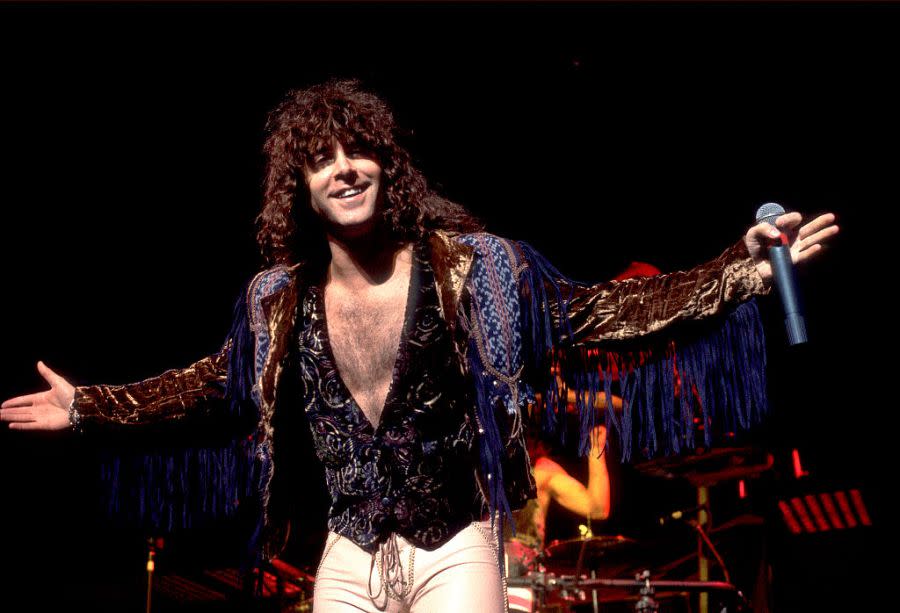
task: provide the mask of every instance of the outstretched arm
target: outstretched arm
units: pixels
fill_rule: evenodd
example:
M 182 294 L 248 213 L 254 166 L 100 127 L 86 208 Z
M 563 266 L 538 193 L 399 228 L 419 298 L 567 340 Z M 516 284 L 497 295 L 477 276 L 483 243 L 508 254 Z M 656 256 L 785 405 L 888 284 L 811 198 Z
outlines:
M 549 496 L 554 499 L 562 506 L 580 515 L 598 520 L 607 519 L 610 511 L 610 486 L 604 450 L 606 442 L 606 427 L 597 425 L 591 432 L 591 448 L 588 456 L 589 476 L 586 486 L 568 474 L 561 466 L 547 458 L 541 458 L 536 462 L 534 470 L 539 489 L 543 486 L 549 492 Z
M 69 409 L 74 397 L 75 387 L 40 361 L 37 364 L 37 370 L 50 386 L 47 391 L 12 398 L 0 404 L 0 421 L 9 423 L 9 429 L 28 430 L 60 430 L 70 426 Z
M 42 363 L 38 362 L 38 370 L 50 386 L 49 390 L 10 399 L 4 402 L 0 411 L 0 420 L 11 423 L 9 428 L 27 430 L 58 430 L 75 425 L 72 420 L 73 414 L 84 424 L 140 425 L 184 418 L 199 406 L 208 406 L 208 401 L 224 398 L 227 373 L 227 347 L 217 354 L 205 358 L 183 369 L 170 370 L 158 376 L 125 385 L 97 385 L 74 387 Z
M 536 323 L 540 325 L 548 307 L 555 333 L 554 342 L 577 345 L 608 341 L 625 341 L 658 332 L 678 322 L 706 319 L 722 312 L 726 304 L 736 305 L 756 295 L 766 293 L 772 277 L 771 267 L 767 259 L 767 248 L 779 234 L 769 225 L 764 223 L 752 227 L 739 241 L 716 258 L 689 270 L 591 285 L 574 282 L 564 277 L 530 247 L 522 245 L 527 266 L 523 268 L 522 299 L 525 305 L 534 303 Z M 838 232 L 833 213 L 823 214 L 801 228 L 802 217 L 798 212 L 780 216 L 776 223 L 788 238 L 794 263 L 802 263 L 821 251 L 823 242 Z M 540 353 L 548 347 L 535 347 Z

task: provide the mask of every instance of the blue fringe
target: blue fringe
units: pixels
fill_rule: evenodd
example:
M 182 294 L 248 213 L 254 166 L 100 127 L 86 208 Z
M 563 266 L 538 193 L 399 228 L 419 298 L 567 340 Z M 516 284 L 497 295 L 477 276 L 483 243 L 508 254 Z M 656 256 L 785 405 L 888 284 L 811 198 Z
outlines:
M 256 416 L 257 408 L 251 394 L 255 379 L 255 347 L 253 334 L 249 322 L 249 306 L 246 301 L 249 287 L 245 287 L 236 301 L 233 312 L 233 322 L 226 343 L 231 342 L 228 358 L 228 375 L 225 392 L 226 402 L 231 415 L 237 417 Z
M 505 441 L 496 417 L 498 413 L 506 420 L 507 412 L 493 385 L 494 380 L 485 369 L 473 336 L 469 343 L 468 354 L 476 392 L 476 411 L 480 430 L 477 437 L 479 460 L 489 511 L 493 522 L 499 522 L 496 531 L 498 537 L 499 557 L 502 572 L 504 524 L 508 520 L 511 527 L 515 525 L 504 485 L 502 458 L 505 451 Z
M 622 351 L 571 345 L 572 333 L 567 314 L 571 295 L 564 295 L 561 280 L 573 287 L 587 287 L 567 279 L 529 245 L 521 243 L 528 265 L 522 275 L 524 294 L 531 299 L 523 301 L 522 314 L 526 340 L 531 338 L 532 350 L 527 359 L 533 376 L 543 376 L 543 430 L 566 442 L 566 388 L 559 389 L 556 374 L 567 385 L 574 385 L 579 416 L 579 450 L 583 455 L 590 449 L 590 431 L 595 425 L 594 399 L 602 392 L 611 408 L 614 381 L 618 380 L 618 393 L 624 403 L 621 416 L 610 410 L 605 411 L 605 426 L 618 437 L 623 462 L 631 459 L 636 447 L 644 457 L 677 454 L 696 447 L 695 433 L 702 429 L 704 446 L 711 446 L 716 435 L 748 429 L 767 413 L 765 338 L 757 305 L 752 299 L 713 321 L 694 322 L 678 329 L 679 343 L 663 343 L 662 338 L 638 340 Z M 555 310 L 561 323 L 558 329 L 550 315 Z M 676 394 L 676 368 L 680 378 L 680 394 Z M 629 347 L 644 344 L 640 351 Z
M 503 485 L 503 467 L 501 461 L 505 447 L 496 416 L 498 410 L 503 417 L 507 415 L 505 407 L 500 407 L 493 385 L 493 379 L 485 371 L 477 348 L 472 340 L 472 346 L 469 347 L 469 358 L 472 362 L 475 387 L 475 409 L 478 416 L 479 426 L 483 432 L 479 432 L 478 441 L 478 454 L 482 472 L 486 481 L 488 503 L 492 516 L 499 510 L 501 516 L 512 519 L 512 515 Z
M 255 444 L 252 438 L 243 438 L 217 446 L 185 449 L 179 448 L 142 453 L 116 452 L 108 453 L 102 464 L 102 480 L 108 515 L 118 521 L 157 533 L 195 527 L 233 517 L 243 501 L 256 492 L 259 472 L 255 460 Z
M 551 299 L 556 302 L 559 314 L 566 315 L 571 296 L 565 295 L 555 279 L 566 279 L 564 275 L 527 243 L 519 242 L 528 264 L 521 274 L 520 281 L 523 292 L 531 300 L 523 300 L 521 313 L 526 353 L 525 362 L 533 377 L 543 375 L 544 380 L 540 386 L 544 396 L 544 417 L 541 421 L 545 433 L 557 433 L 565 443 L 565 429 L 558 426 L 557 414 L 565 416 L 566 400 L 565 391 L 558 388 L 556 377 L 548 369 L 548 360 L 553 362 L 555 348 L 561 347 L 563 338 L 571 338 L 572 332 L 567 317 L 561 317 L 565 329 L 560 330 L 554 325 L 551 315 Z M 552 290 L 551 296 L 547 290 Z
M 572 377 L 579 397 L 592 398 L 603 389 L 610 407 L 614 380 L 618 378 L 619 394 L 624 404 L 620 417 L 615 411 L 605 411 L 607 430 L 617 433 L 623 462 L 630 460 L 636 447 L 645 458 L 677 454 L 697 446 L 696 433 L 702 431 L 702 446 L 711 447 L 717 435 L 737 433 L 759 423 L 768 411 L 766 392 L 766 350 L 760 315 L 755 301 L 750 300 L 717 320 L 715 326 L 703 325 L 705 332 L 680 343 L 669 343 L 666 348 L 635 353 L 608 351 L 576 361 L 561 364 L 563 378 Z M 593 425 L 594 411 L 586 410 L 593 404 L 582 402 L 577 405 L 581 415 L 580 449 L 583 454 L 589 447 L 588 435 Z M 602 372 L 603 384 L 601 389 L 596 376 L 583 374 Z M 680 392 L 676 377 L 676 368 L 680 379 Z
M 107 449 L 101 453 L 101 474 L 107 511 L 116 518 L 154 531 L 184 529 L 233 517 L 241 500 L 257 495 L 262 466 L 256 459 L 257 451 L 254 436 L 235 438 L 233 434 L 222 433 L 218 441 L 207 438 L 198 444 L 181 438 L 167 449 L 159 449 L 155 442 L 135 449 Z M 225 346 L 231 343 L 228 355 L 228 374 L 225 387 L 225 410 L 212 415 L 213 427 L 223 428 L 220 420 L 240 419 L 226 426 L 248 430 L 257 424 L 258 411 L 251 394 L 254 382 L 254 338 L 250 328 L 246 298 L 248 288 L 244 288 L 234 307 L 233 322 Z

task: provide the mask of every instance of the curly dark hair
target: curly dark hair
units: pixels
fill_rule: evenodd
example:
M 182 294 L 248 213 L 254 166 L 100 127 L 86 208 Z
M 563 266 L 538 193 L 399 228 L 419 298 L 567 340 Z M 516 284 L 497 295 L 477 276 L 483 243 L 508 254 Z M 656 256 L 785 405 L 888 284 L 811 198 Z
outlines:
M 309 203 L 309 193 L 305 188 L 304 171 L 316 153 L 336 140 L 346 146 L 358 146 L 374 153 L 382 168 L 385 204 L 384 221 L 393 238 L 399 241 L 416 240 L 432 229 L 466 232 L 481 230 L 482 226 L 464 207 L 439 196 L 429 188 L 423 175 L 412 163 L 410 153 L 398 143 L 399 132 L 390 108 L 381 98 L 363 89 L 358 80 L 332 80 L 304 89 L 292 90 L 268 116 L 264 152 L 267 158 L 262 211 L 257 218 L 257 242 L 267 264 L 292 264 L 322 256 L 324 235 Z

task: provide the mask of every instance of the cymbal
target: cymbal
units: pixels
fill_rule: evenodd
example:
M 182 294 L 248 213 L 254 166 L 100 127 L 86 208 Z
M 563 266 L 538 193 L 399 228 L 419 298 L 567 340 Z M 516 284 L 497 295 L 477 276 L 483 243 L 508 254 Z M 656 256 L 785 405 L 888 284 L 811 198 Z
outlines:
M 691 454 L 678 456 L 664 457 L 640 463 L 634 466 L 635 470 L 648 476 L 669 479 L 684 479 L 694 486 L 709 486 L 723 481 L 747 478 L 758 475 L 772 468 L 774 461 L 772 454 L 753 447 L 726 447 L 710 449 L 700 449 Z
M 584 560 L 594 559 L 613 550 L 617 550 L 626 546 L 635 544 L 636 540 L 620 535 L 598 535 L 587 538 L 578 538 L 563 540 L 554 540 L 546 547 L 545 554 L 548 562 L 569 562 L 574 564 L 582 554 Z

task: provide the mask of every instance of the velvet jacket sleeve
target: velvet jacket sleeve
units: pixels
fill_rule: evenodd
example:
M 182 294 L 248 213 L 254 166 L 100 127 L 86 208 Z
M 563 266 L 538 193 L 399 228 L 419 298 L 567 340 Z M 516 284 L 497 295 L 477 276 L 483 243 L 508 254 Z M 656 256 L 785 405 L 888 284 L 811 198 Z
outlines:
M 565 341 L 577 344 L 635 338 L 657 332 L 679 321 L 705 319 L 722 312 L 726 305 L 736 305 L 758 294 L 765 293 L 766 288 L 742 239 L 716 258 L 689 270 L 587 286 L 572 283 L 556 276 L 562 298 L 570 297 L 565 307 L 567 321 L 563 323 L 559 301 L 550 301 L 550 308 Z
M 183 369 L 174 369 L 136 383 L 121 385 L 94 385 L 77 387 L 75 391 L 75 408 L 84 426 L 111 424 L 124 426 L 145 425 L 184 418 L 194 411 L 207 409 L 213 401 L 224 399 L 227 376 L 228 344 L 221 351 L 198 361 Z

